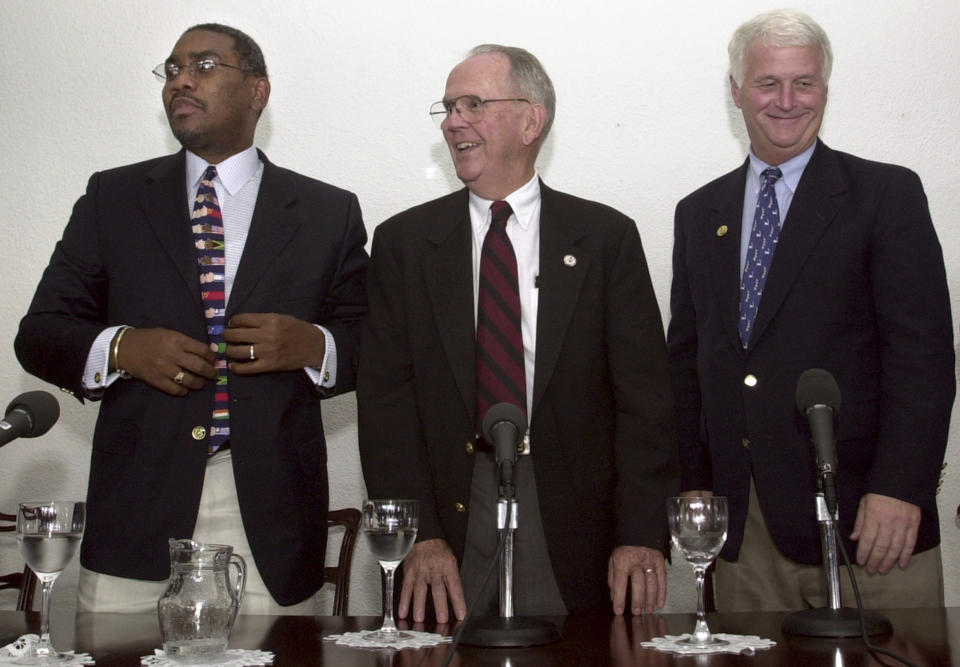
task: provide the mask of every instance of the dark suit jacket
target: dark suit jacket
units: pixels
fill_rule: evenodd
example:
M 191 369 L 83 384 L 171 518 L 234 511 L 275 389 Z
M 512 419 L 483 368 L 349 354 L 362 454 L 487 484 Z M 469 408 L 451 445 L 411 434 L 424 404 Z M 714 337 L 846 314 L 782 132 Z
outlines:
M 678 464 L 662 323 L 635 223 L 609 207 L 556 192 L 541 184 L 539 301 L 531 427 L 533 460 L 545 536 L 557 581 L 569 611 L 609 606 L 606 582 L 607 559 L 617 543 L 665 549 L 665 497 L 677 491 Z M 365 478 L 370 496 L 419 498 L 422 504 L 418 540 L 445 538 L 459 559 L 463 553 L 473 461 L 469 444 L 475 441 L 475 324 L 468 195 L 465 189 L 403 212 L 376 228 L 368 287 L 370 312 L 362 337 L 358 392 L 360 448 Z
M 916 550 L 928 549 L 940 541 L 935 496 L 955 389 L 951 315 L 942 255 L 919 178 L 905 168 L 862 160 L 818 143 L 789 208 L 757 315 L 749 350 L 742 351 L 737 330 L 742 206 L 747 164 L 699 189 L 678 204 L 676 211 L 674 266 L 668 346 L 677 401 L 684 489 L 710 488 L 729 499 L 731 525 L 722 557 L 735 561 L 742 540 L 752 469 L 764 517 L 775 542 L 784 555 L 803 563 L 820 563 L 819 535 L 815 515 L 815 462 L 807 425 L 794 406 L 797 379 L 807 368 L 824 368 L 835 377 L 842 393 L 837 435 L 840 536 L 850 534 L 861 495 L 870 492 L 892 496 L 919 506 L 923 511 Z M 757 378 L 754 387 L 743 382 L 748 374 Z
M 106 325 L 171 328 L 201 341 L 207 337 L 185 190 L 185 159 L 182 153 L 93 175 L 45 272 L 15 342 L 17 355 L 26 370 L 80 397 L 83 369 L 93 340 Z M 137 380 L 118 380 L 104 392 L 94 437 L 88 492 L 88 521 L 81 554 L 82 565 L 94 571 L 124 577 L 161 580 L 169 575 L 167 539 L 192 536 L 204 477 L 206 446 L 192 437 L 192 428 L 209 424 L 214 383 L 183 398 L 169 396 Z M 256 563 L 270 592 L 281 605 L 300 602 L 322 585 L 328 494 L 326 455 L 319 392 L 303 370 L 250 376 L 230 375 L 232 457 L 244 526 Z M 329 395 L 353 389 L 359 324 L 365 312 L 365 230 L 355 195 L 273 165 L 261 154 L 265 167 L 250 230 L 227 307 L 227 318 L 242 312 L 282 312 L 329 328 L 337 343 L 337 385 Z

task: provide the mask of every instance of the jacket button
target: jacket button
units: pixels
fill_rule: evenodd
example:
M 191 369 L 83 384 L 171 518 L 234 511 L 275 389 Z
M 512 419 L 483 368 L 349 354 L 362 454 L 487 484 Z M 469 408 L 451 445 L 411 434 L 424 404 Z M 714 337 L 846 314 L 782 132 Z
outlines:
M 467 442 L 465 446 L 465 447 L 467 454 L 471 455 L 473 454 L 475 450 L 474 445 L 472 442 Z
M 744 378 L 743 383 L 748 387 L 753 387 L 757 385 L 758 380 L 756 376 L 752 374 L 747 374 Z
M 466 512 L 466 507 L 463 503 L 458 502 L 456 503 L 455 504 L 455 508 L 457 512 L 462 513 Z
M 742 441 L 742 446 L 746 449 L 750 449 L 750 442 L 748 438 L 744 437 L 743 437 L 741 443 Z
M 199 441 L 205 439 L 207 434 L 206 428 L 202 426 L 195 426 L 192 430 L 192 435 L 193 439 Z

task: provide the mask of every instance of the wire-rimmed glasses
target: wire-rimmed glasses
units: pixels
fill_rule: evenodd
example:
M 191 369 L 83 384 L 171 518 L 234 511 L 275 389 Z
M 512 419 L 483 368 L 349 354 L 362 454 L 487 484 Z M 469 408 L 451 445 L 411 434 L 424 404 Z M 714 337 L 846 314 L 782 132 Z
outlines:
M 463 95 L 451 100 L 443 100 L 436 102 L 431 105 L 429 113 L 438 127 L 455 110 L 465 122 L 472 124 L 481 121 L 485 113 L 487 104 L 498 102 L 516 102 L 533 103 L 525 98 L 511 98 L 483 99 L 474 95 Z
M 166 83 L 175 79 L 184 71 L 195 77 L 212 75 L 220 67 L 238 70 L 246 74 L 254 74 L 253 70 L 221 62 L 211 58 L 203 58 L 191 62 L 186 65 L 181 65 L 169 61 L 158 65 L 151 71 L 161 83 Z

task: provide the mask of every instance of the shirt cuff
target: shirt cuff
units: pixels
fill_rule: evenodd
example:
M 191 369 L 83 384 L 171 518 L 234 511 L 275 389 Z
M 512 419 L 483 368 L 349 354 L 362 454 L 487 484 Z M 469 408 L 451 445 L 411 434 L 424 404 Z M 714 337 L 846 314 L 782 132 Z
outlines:
M 325 351 L 323 363 L 318 367 L 305 367 L 304 369 L 311 381 L 319 387 L 327 389 L 335 387 L 336 383 L 337 365 L 337 352 L 336 343 L 331 333 L 324 327 L 320 325 L 314 325 L 323 332 L 325 340 Z
M 120 377 L 119 373 L 109 371 L 110 344 L 122 325 L 105 328 L 94 341 L 87 358 L 82 381 L 82 385 L 85 393 L 89 398 L 98 397 L 104 390 Z

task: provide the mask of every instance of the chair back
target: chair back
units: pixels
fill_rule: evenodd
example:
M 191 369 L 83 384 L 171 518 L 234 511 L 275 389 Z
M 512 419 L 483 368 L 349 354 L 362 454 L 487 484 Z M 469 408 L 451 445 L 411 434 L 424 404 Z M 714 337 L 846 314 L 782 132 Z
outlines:
M 37 580 L 35 575 L 28 565 L 24 565 L 23 571 L 0 575 L 0 590 L 17 589 L 19 593 L 16 609 L 18 611 L 28 611 L 32 609 Z M 0 532 L 11 532 L 16 530 L 16 516 L 0 512 Z
M 333 605 L 333 615 L 346 616 L 348 609 L 350 575 L 354 549 L 361 519 L 361 511 L 356 508 L 346 508 L 335 510 L 330 510 L 327 515 L 328 530 L 333 527 L 343 527 L 343 533 L 337 565 L 325 567 L 325 583 L 333 583 L 335 587 L 335 593 Z

